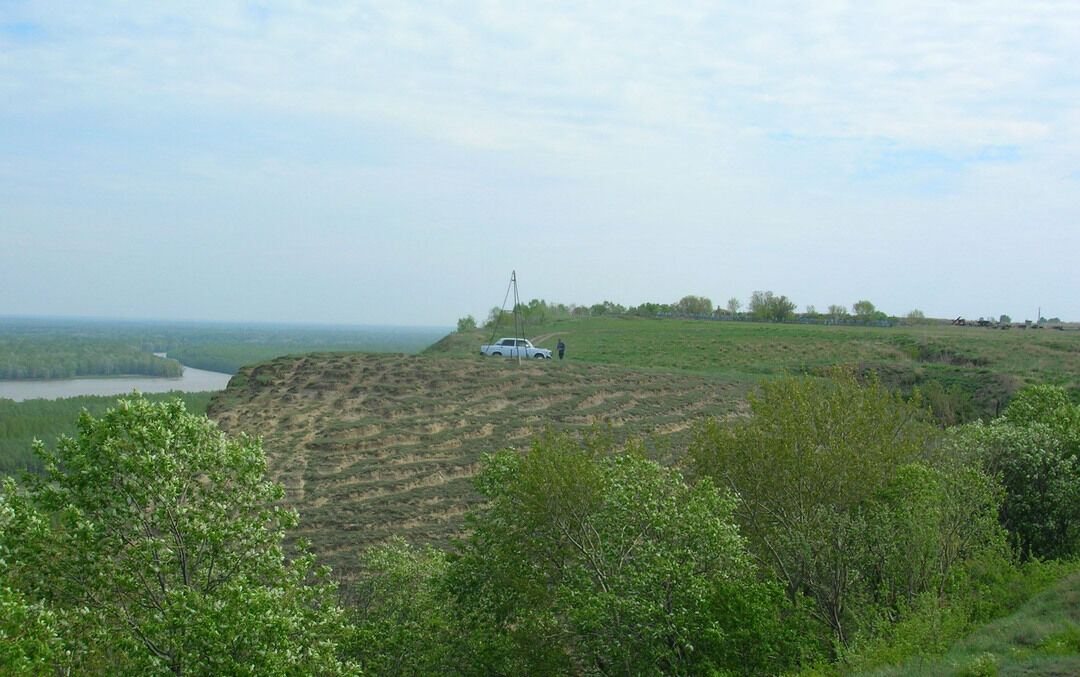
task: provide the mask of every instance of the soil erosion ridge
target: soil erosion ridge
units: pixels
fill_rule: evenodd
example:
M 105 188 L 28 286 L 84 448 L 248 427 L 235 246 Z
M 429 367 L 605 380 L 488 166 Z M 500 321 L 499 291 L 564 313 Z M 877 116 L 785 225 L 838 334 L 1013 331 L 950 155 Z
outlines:
M 478 499 L 470 484 L 483 453 L 510 446 L 527 447 L 532 437 L 546 429 L 584 431 L 599 425 L 622 440 L 632 436 L 646 437 L 658 455 L 679 450 L 697 418 L 731 413 L 744 399 L 744 389 L 709 375 L 542 361 L 523 363 L 489 358 L 355 353 L 324 353 L 286 357 L 243 368 L 211 403 L 208 414 L 228 433 L 243 431 L 262 438 L 270 477 L 286 486 L 289 501 L 302 513 L 298 535 L 310 540 L 320 559 L 347 577 L 360 550 L 368 544 L 400 536 L 410 543 L 445 545 L 462 532 L 464 515 Z

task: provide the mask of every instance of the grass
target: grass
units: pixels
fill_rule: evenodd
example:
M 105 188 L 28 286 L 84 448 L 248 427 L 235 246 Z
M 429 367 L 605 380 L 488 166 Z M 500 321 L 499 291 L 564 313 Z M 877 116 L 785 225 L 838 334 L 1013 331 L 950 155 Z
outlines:
M 937 324 L 890 327 L 792 324 L 657 318 L 610 317 L 564 319 L 527 328 L 526 336 L 537 337 L 539 346 L 553 348 L 560 337 L 568 344 L 568 360 L 588 364 L 611 364 L 655 370 L 716 374 L 732 383 L 751 384 L 781 373 L 814 373 L 837 363 L 852 363 L 877 371 L 888 385 L 909 393 L 915 387 L 936 389 L 944 393 L 962 393 L 968 400 L 968 418 L 996 416 L 1014 392 L 1026 384 L 1047 383 L 1064 386 L 1076 402 L 1080 400 L 1080 330 L 1016 329 L 1005 330 Z M 424 351 L 428 354 L 469 355 L 490 338 L 490 330 L 478 330 L 450 336 Z
M 925 677 L 943 675 L 955 675 L 959 677 L 1030 676 L 1050 677 L 1080 674 L 1080 566 L 1073 562 L 1072 574 L 1061 579 L 1054 585 L 1034 596 L 1013 613 L 993 621 L 955 644 L 942 656 L 917 658 L 900 665 L 868 673 L 865 677 Z

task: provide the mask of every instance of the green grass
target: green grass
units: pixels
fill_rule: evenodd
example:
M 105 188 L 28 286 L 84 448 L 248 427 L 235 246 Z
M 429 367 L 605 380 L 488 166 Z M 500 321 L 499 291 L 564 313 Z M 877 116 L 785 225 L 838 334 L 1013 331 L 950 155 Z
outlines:
M 1027 384 L 1046 383 L 1064 386 L 1074 400 L 1080 401 L 1080 331 L 993 329 L 940 324 L 888 327 L 767 323 L 662 318 L 590 317 L 563 319 L 526 328 L 526 337 L 543 337 L 537 345 L 552 349 L 561 337 L 567 345 L 567 362 L 591 364 L 609 364 L 663 371 L 683 371 L 717 375 L 733 383 L 750 384 L 783 373 L 814 373 L 838 363 L 856 364 L 878 372 L 885 384 L 909 394 L 916 387 L 950 398 L 949 404 L 959 417 L 942 419 L 947 423 L 997 415 L 1017 389 Z M 491 339 L 490 329 L 451 334 L 426 350 L 426 354 L 477 355 L 479 345 Z
M 1080 674 L 1080 565 L 1074 562 L 1071 566 L 1072 573 L 1028 600 L 1013 613 L 994 620 L 953 645 L 944 655 L 911 659 L 899 665 L 868 673 L 864 677 L 925 677 L 943 675 L 955 675 L 959 677 L 1028 676 L 1060 676 Z

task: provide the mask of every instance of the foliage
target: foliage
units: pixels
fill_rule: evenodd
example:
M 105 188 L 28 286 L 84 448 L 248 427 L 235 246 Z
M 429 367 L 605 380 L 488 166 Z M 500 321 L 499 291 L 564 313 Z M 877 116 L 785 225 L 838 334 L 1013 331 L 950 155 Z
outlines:
M 344 627 L 326 569 L 315 571 L 313 557 L 302 550 L 290 561 L 281 549 L 285 530 L 296 525 L 297 514 L 278 505 L 284 489 L 262 479 L 266 464 L 259 443 L 244 437 L 226 439 L 207 418 L 189 414 L 180 400 L 156 404 L 138 396 L 122 400 L 99 419 L 82 414 L 77 438 L 61 438 L 54 453 L 36 445 L 46 462 L 46 478 L 29 477 L 25 492 L 8 483 L 3 498 L 21 517 L 4 525 L 0 546 L 19 566 L 5 568 L 0 582 L 57 616 L 65 669 L 80 673 L 97 673 L 106 667 L 121 674 L 339 674 L 346 668 L 337 658 L 336 642 Z
M 966 558 L 998 542 L 992 515 L 997 503 L 993 485 L 977 474 L 939 464 L 932 453 L 937 434 L 918 406 L 886 391 L 875 379 L 861 386 L 851 369 L 836 368 L 828 380 L 805 377 L 785 377 L 763 383 L 750 400 L 751 417 L 725 425 L 710 419 L 701 425 L 689 454 L 697 478 L 712 478 L 742 496 L 736 515 L 757 560 L 773 569 L 793 597 L 803 593 L 815 602 L 814 614 L 831 629 L 840 645 L 874 626 L 874 614 L 896 613 L 905 602 L 929 589 L 944 593 L 944 582 Z
M 856 302 L 852 306 L 852 313 L 860 320 L 867 321 L 873 319 L 877 311 L 874 304 L 868 300 L 861 300 Z
M 683 296 L 680 300 L 672 305 L 673 312 L 682 314 L 695 315 L 710 315 L 714 313 L 714 307 L 710 298 L 690 295 L 692 296 Z
M 1080 408 L 1069 403 L 1063 390 L 1050 386 L 1031 386 L 1019 392 L 1001 417 L 987 424 L 976 422 L 952 431 L 949 440 L 951 449 L 980 463 L 987 471 L 1000 477 L 1006 492 L 1000 515 L 1001 522 L 1013 536 L 1023 557 L 1069 557 L 1080 553 Z
M 589 307 L 589 314 L 593 316 L 600 316 L 621 315 L 626 313 L 626 308 L 620 304 L 606 300 Z
M 755 318 L 776 321 L 785 321 L 793 318 L 796 304 L 785 296 L 777 296 L 771 291 L 755 291 L 752 295 L 749 306 L 749 311 Z
M 613 455 L 610 441 L 600 435 L 580 443 L 569 437 L 547 434 L 522 455 L 507 449 L 486 458 L 476 485 L 490 503 L 474 517 L 472 535 L 451 567 L 449 583 L 456 596 L 457 621 L 467 645 L 465 674 L 758 674 L 780 671 L 800 653 L 792 648 L 802 641 L 782 617 L 782 593 L 772 584 L 759 582 L 731 518 L 736 500 L 721 494 L 708 481 L 689 489 L 676 472 L 664 469 L 634 452 Z
M 894 646 L 881 645 L 870 647 L 847 663 L 845 674 L 873 674 L 879 677 L 898 677 L 908 675 L 951 675 L 996 664 L 1002 674 L 1049 675 L 1076 674 L 1080 666 L 1076 611 L 1080 602 L 1080 579 L 1075 561 L 1046 563 L 1033 560 L 1020 567 L 1005 568 L 999 577 L 982 580 L 969 599 L 955 598 L 949 606 L 927 606 L 921 615 L 902 624 L 903 639 Z M 972 611 L 971 602 L 984 608 L 986 612 L 965 616 Z
M 39 601 L 32 601 L 19 589 L 24 581 L 23 573 L 27 564 L 18 560 L 19 552 L 17 545 L 11 542 L 14 535 L 32 539 L 37 538 L 45 531 L 45 525 L 36 513 L 28 509 L 21 497 L 17 495 L 14 481 L 4 477 L 0 493 L 0 667 L 4 668 L 6 675 L 55 675 L 55 667 L 61 651 L 56 616 Z
M 475 319 L 471 314 L 458 319 L 457 324 L 456 331 L 461 332 L 470 331 L 477 328 L 477 324 Z
M 99 416 L 110 406 L 116 404 L 116 398 L 111 396 L 82 396 L 53 400 L 35 399 L 18 402 L 0 398 L 0 475 L 14 475 L 21 471 L 44 473 L 44 461 L 33 452 L 33 440 L 55 440 L 62 435 L 75 434 L 77 418 L 84 409 L 94 416 Z M 213 392 L 181 393 L 164 394 L 148 394 L 144 396 L 151 401 L 162 401 L 176 397 L 182 400 L 190 413 L 203 414 Z
M 726 309 L 729 315 L 736 316 L 741 308 L 741 301 L 735 297 L 730 297 L 727 303 Z
M 447 561 L 446 554 L 432 548 L 416 549 L 396 538 L 392 543 L 375 546 L 362 553 L 359 576 L 350 585 L 350 610 L 353 622 L 346 650 L 365 673 L 384 677 L 445 674 L 451 665 L 449 649 L 455 641 L 450 621 L 449 596 L 444 589 Z
M 639 317 L 654 317 L 661 314 L 666 314 L 674 312 L 669 304 L 665 304 L 652 302 L 647 302 L 635 307 L 629 307 L 626 314 Z
M 181 372 L 180 362 L 144 351 L 118 340 L 35 334 L 7 334 L 0 332 L 0 379 L 52 379 L 94 376 L 111 376 L 135 374 L 158 377 L 179 377 Z

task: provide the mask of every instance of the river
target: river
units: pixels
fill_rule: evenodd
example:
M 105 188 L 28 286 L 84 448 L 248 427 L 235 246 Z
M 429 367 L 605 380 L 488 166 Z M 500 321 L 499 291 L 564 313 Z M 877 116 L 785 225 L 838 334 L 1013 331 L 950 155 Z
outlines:
M 197 369 L 185 366 L 180 377 L 171 378 L 130 376 L 74 379 L 0 381 L 0 397 L 20 401 L 31 399 L 46 399 L 50 400 L 87 395 L 100 395 L 109 396 L 130 394 L 136 389 L 143 393 L 160 393 L 172 391 L 195 392 L 224 390 L 232 375 L 224 373 Z

